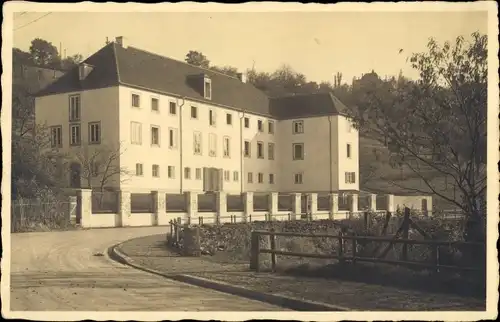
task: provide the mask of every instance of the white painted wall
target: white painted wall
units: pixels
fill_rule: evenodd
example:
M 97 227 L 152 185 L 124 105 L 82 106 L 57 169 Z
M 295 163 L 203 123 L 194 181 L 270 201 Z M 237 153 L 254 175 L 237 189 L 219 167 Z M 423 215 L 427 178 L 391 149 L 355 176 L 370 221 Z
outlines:
M 203 191 L 203 180 L 195 179 L 196 168 L 211 167 L 221 168 L 230 171 L 230 180 L 223 183 L 223 189 L 229 193 L 240 193 L 242 181 L 244 191 L 264 191 L 273 190 L 273 186 L 268 183 L 269 173 L 276 173 L 276 160 L 267 160 L 267 144 L 275 141 L 275 135 L 267 134 L 267 119 L 248 114 L 244 116 L 250 118 L 250 128 L 243 128 L 242 139 L 251 141 L 252 149 L 252 157 L 243 159 L 243 176 L 241 170 L 241 157 L 242 145 L 240 137 L 240 128 L 243 124 L 243 113 L 227 108 L 217 107 L 193 101 L 180 99 L 163 95 L 159 95 L 126 87 L 120 86 L 119 94 L 120 108 L 120 140 L 125 143 L 126 149 L 121 158 L 121 165 L 135 172 L 135 163 L 143 163 L 144 176 L 133 176 L 126 182 L 122 184 L 122 188 L 137 191 L 147 191 L 159 189 L 174 193 L 181 191 L 181 176 L 182 178 L 182 191 Z M 142 145 L 131 144 L 130 121 L 142 123 Z M 160 126 L 160 147 L 151 146 L 151 125 Z M 202 155 L 194 155 L 194 132 L 202 132 Z M 169 128 L 177 129 L 178 135 L 177 149 L 168 148 L 169 133 Z M 216 157 L 209 156 L 209 133 L 216 134 Z M 223 157 L 223 140 L 225 136 L 230 137 L 230 158 Z M 257 141 L 264 141 L 265 159 L 257 159 Z M 141 108 L 132 108 L 131 99 L 132 92 L 140 95 Z M 189 167 L 191 171 L 191 179 L 184 179 L 184 169 L 181 169 L 181 135 L 182 137 L 182 168 Z M 151 110 L 151 97 L 159 98 L 159 112 Z M 169 110 L 169 101 L 175 101 L 177 105 L 177 115 L 170 115 Z M 158 164 L 160 168 L 160 178 L 152 177 L 152 164 Z M 209 109 L 214 109 L 216 120 L 214 127 L 209 124 Z M 175 169 L 175 178 L 167 178 L 167 167 L 172 165 Z M 257 129 L 257 119 L 264 120 L 264 133 L 259 133 Z M 198 110 L 198 119 L 191 119 L 191 106 L 196 106 Z M 263 172 L 265 181 L 261 184 L 257 183 L 257 172 Z M 247 183 L 247 172 L 253 172 L 254 180 L 252 184 Z M 230 113 L 232 117 L 232 125 L 226 124 L 226 113 Z M 238 171 L 238 181 L 234 181 L 234 171 Z M 180 122 L 180 113 L 182 113 L 182 129 Z
M 292 128 L 294 120 L 284 120 L 279 122 L 278 129 L 278 134 L 280 161 L 280 191 L 288 191 L 305 192 L 318 191 L 325 192 L 330 190 L 335 191 L 341 189 L 359 189 L 358 179 L 355 184 L 345 184 L 345 171 L 352 171 L 356 173 L 356 180 L 359 175 L 359 144 L 357 138 L 357 133 L 354 128 L 350 133 L 347 129 L 347 119 L 343 116 L 322 116 L 299 119 L 304 122 L 304 134 L 293 134 Z M 304 160 L 293 160 L 293 143 L 304 143 Z M 294 173 L 303 173 L 303 184 L 294 184 Z M 351 159 L 346 158 L 346 142 L 351 142 Z M 330 162 L 332 171 L 330 180 Z M 331 140 L 328 138 L 331 132 Z
M 119 136 L 118 129 L 118 87 L 107 88 L 78 92 L 74 92 L 38 97 L 35 100 L 35 119 L 37 124 L 43 124 L 47 126 L 62 126 L 62 148 L 53 151 L 63 154 L 71 154 L 87 148 L 90 155 L 95 148 L 105 148 L 111 150 L 118 149 Z M 73 123 L 80 123 L 82 144 L 81 146 L 70 146 L 69 99 L 70 95 L 80 94 L 81 100 L 81 121 Z M 101 141 L 107 145 L 89 145 L 89 127 L 87 123 L 101 121 Z M 118 178 L 110 179 L 110 184 L 117 185 Z M 94 182 L 99 180 L 95 177 Z

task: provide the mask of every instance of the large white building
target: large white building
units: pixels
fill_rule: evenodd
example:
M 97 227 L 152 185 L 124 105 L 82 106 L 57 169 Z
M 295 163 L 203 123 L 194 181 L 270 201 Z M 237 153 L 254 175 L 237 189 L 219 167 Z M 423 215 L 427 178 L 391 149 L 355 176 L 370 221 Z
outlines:
M 162 190 L 168 192 L 198 191 L 219 189 L 231 193 L 243 191 L 330 192 L 359 190 L 358 132 L 354 129 L 346 116 L 346 107 L 330 93 L 323 93 L 270 98 L 251 84 L 246 83 L 244 75 L 238 78 L 232 77 L 125 45 L 122 37 L 117 37 L 116 41 L 108 44 L 75 68 L 38 93 L 36 100 L 36 121 L 50 127 L 52 149 L 59 153 L 92 155 L 92 151 L 121 150 L 112 160 L 113 165 L 127 170 L 107 180 L 106 185 L 118 189 L 134 191 Z M 79 178 L 83 166 L 75 160 L 66 170 L 68 180 L 72 186 L 86 185 Z M 100 180 L 98 174 L 93 180 Z

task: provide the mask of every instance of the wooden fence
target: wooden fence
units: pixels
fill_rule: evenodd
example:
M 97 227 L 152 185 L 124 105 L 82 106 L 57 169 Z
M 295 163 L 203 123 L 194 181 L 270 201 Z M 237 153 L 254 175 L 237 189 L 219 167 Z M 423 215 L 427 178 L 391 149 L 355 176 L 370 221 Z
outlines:
M 431 240 L 429 235 L 422 230 L 410 217 L 410 209 L 405 207 L 405 213 L 401 225 L 393 237 L 379 237 L 359 236 L 355 234 L 348 235 L 348 229 L 342 229 L 338 235 L 326 234 L 310 234 L 290 232 L 277 232 L 272 229 L 269 231 L 258 230 L 251 233 L 251 246 L 250 269 L 260 271 L 260 254 L 271 254 L 271 265 L 272 271 L 276 271 L 277 255 L 297 257 L 324 259 L 333 259 L 337 260 L 341 263 L 350 262 L 354 264 L 357 262 L 363 262 L 380 263 L 410 267 L 431 269 L 435 272 L 445 269 L 461 271 L 479 271 L 483 267 L 479 265 L 470 267 L 447 265 L 442 263 L 440 253 L 440 248 L 444 247 L 453 248 L 460 248 L 469 247 L 469 250 L 480 251 L 485 252 L 485 244 L 468 242 Z M 315 238 L 330 238 L 339 240 L 337 250 L 331 249 L 335 253 L 327 254 L 295 252 L 280 250 L 276 245 L 276 236 L 300 237 Z M 430 249 L 431 253 L 431 262 L 423 261 L 414 261 L 408 260 L 408 245 L 422 245 Z M 374 242 L 378 244 L 374 252 L 378 253 L 383 243 L 390 243 L 375 257 L 360 256 L 357 252 L 359 244 L 365 244 L 368 242 Z M 402 244 L 402 249 L 399 260 L 389 259 L 385 258 L 391 249 L 396 244 Z M 413 240 L 408 237 L 410 228 L 414 228 L 426 239 L 422 240 Z M 269 236 L 269 249 L 261 248 L 260 244 L 261 236 Z M 382 232 L 383 236 L 385 234 L 389 224 L 390 213 L 387 213 L 386 220 Z M 366 212 L 364 218 L 366 229 L 368 222 Z

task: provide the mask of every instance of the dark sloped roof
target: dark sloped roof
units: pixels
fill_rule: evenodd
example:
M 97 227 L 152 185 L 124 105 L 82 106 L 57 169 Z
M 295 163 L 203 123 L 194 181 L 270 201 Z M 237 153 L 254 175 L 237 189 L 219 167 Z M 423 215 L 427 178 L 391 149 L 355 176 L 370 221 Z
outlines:
M 279 119 L 297 118 L 312 116 L 343 114 L 347 108 L 335 97 L 331 93 L 301 94 L 269 99 L 266 94 L 249 83 L 245 83 L 236 78 L 207 69 L 202 68 L 132 47 L 125 48 L 113 42 L 104 47 L 83 62 L 94 67 L 84 81 L 79 81 L 77 66 L 38 93 L 37 96 L 41 96 L 122 85 L 148 90 L 155 92 L 180 96 L 199 101 L 226 106 L 262 115 L 270 115 Z M 212 99 L 208 100 L 204 98 L 203 94 L 192 82 L 193 77 L 199 77 L 203 74 L 208 76 L 212 83 Z
M 272 98 L 270 101 L 270 113 L 279 119 L 285 119 L 306 117 L 326 115 L 331 115 L 346 114 L 348 108 L 341 102 L 330 92 L 320 92 L 322 93 L 292 95 L 276 98 Z
M 37 96 L 43 96 L 61 93 L 102 88 L 117 86 L 119 83 L 117 70 L 115 60 L 115 52 L 112 44 L 109 44 L 85 60 L 84 62 L 95 67 L 83 81 L 79 81 L 78 67 L 73 68 L 61 77 L 51 84 L 37 93 Z

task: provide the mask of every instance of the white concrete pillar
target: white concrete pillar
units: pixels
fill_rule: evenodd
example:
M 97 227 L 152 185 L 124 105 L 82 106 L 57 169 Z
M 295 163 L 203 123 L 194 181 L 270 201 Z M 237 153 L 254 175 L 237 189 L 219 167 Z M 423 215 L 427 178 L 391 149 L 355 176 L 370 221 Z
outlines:
M 69 196 L 68 205 L 68 212 L 69 220 L 71 224 L 75 225 L 77 221 L 77 214 L 79 210 L 77 209 L 78 205 L 77 198 L 76 196 Z
M 220 218 L 226 216 L 227 214 L 227 195 L 225 192 L 219 191 L 216 194 L 216 223 L 220 223 Z
M 386 209 L 387 211 L 392 213 L 396 210 L 395 209 L 394 195 L 390 194 L 387 194 L 386 196 L 386 200 L 387 204 Z
M 186 194 L 187 212 L 186 221 L 189 225 L 190 224 L 197 218 L 198 210 L 198 193 L 193 191 L 188 191 L 184 193 Z
M 308 197 L 309 199 L 309 207 L 311 207 L 307 210 L 313 215 L 314 215 L 317 213 L 318 209 L 318 194 L 316 193 L 310 193 Z
M 123 227 L 128 226 L 130 225 L 129 220 L 131 216 L 131 193 L 128 191 L 119 191 L 118 202 L 118 211 L 120 216 L 121 222 L 121 226 Z
M 153 191 L 152 196 L 154 204 L 154 220 L 153 225 L 159 225 L 159 223 L 161 219 L 159 218 L 166 218 L 166 194 L 165 192 L 157 191 Z
M 329 200 L 330 206 L 329 220 L 333 220 L 335 215 L 338 214 L 339 210 L 338 206 L 339 206 L 338 198 L 338 194 L 334 193 L 332 193 L 328 196 L 330 196 Z
M 79 212 L 81 217 L 80 218 L 80 224 L 82 228 L 89 228 L 91 227 L 92 205 L 92 190 L 90 189 L 82 189 L 78 190 L 78 195 L 80 199 Z
M 377 209 L 377 202 L 376 204 L 377 199 L 377 195 L 376 194 L 372 194 L 370 195 L 369 204 L 369 210 L 373 212 L 375 212 Z
M 246 222 L 251 214 L 252 214 L 254 210 L 253 205 L 253 200 L 254 196 L 253 192 L 245 192 L 243 193 L 244 213 L 244 221 Z
M 357 213 L 358 211 L 358 201 L 359 197 L 358 194 L 354 194 L 354 193 L 350 195 L 350 204 L 349 209 L 351 213 Z
M 301 193 L 293 193 L 291 194 L 292 198 L 292 218 L 290 219 L 295 220 L 300 219 L 301 209 Z
M 271 192 L 268 197 L 269 206 L 268 204 L 269 213 L 271 214 L 271 216 L 277 214 L 278 210 L 278 193 L 276 192 Z

